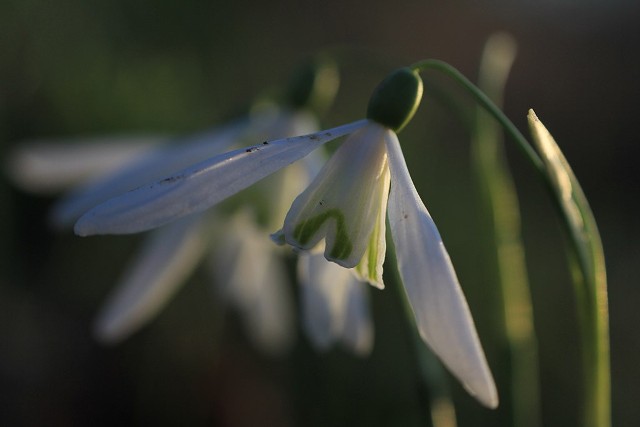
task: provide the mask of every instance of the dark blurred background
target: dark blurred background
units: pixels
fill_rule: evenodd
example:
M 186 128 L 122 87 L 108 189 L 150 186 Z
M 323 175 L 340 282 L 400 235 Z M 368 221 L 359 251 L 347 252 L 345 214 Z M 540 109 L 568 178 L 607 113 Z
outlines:
M 527 109 L 533 107 L 565 152 L 590 201 L 603 238 L 609 278 L 614 425 L 633 425 L 640 417 L 640 396 L 637 268 L 640 263 L 637 102 L 640 92 L 640 4 L 632 1 L 433 1 L 317 2 L 94 0 L 5 0 L 0 3 L 0 155 L 3 160 L 13 145 L 26 138 L 116 134 L 121 132 L 186 133 L 214 125 L 269 88 L 283 84 L 297 64 L 322 49 L 351 46 L 353 53 L 341 64 L 342 82 L 334 109 L 323 119 L 328 126 L 362 118 L 370 91 L 389 70 L 428 58 L 444 59 L 475 80 L 483 43 L 495 31 L 508 31 L 518 42 L 518 55 L 506 91 L 506 114 L 525 132 Z M 422 425 L 424 406 L 410 367 L 415 363 L 399 304 L 388 291 L 372 292 L 377 344 L 370 359 L 358 359 L 337 348 L 324 355 L 314 353 L 302 335 L 292 353 L 276 360 L 253 350 L 232 314 L 223 325 L 205 275 L 198 274 L 152 324 L 117 348 L 97 345 L 90 334 L 91 319 L 139 242 L 138 236 L 81 238 L 47 229 L 46 213 L 53 199 L 35 196 L 16 189 L 2 175 L 0 187 L 0 424 L 5 425 L 387 425 Z M 578 426 L 579 345 L 571 284 L 565 261 L 562 233 L 548 199 L 528 164 L 509 145 L 508 150 L 520 195 L 540 354 L 544 426 Z M 439 226 L 467 294 L 481 337 L 488 333 L 491 315 L 482 309 L 483 284 L 476 263 L 481 246 L 475 244 L 473 178 L 469 170 L 469 134 L 446 108 L 430 99 L 428 86 L 421 108 L 401 138 L 416 185 Z M 454 385 L 460 425 L 504 425 L 505 416 L 481 408 Z

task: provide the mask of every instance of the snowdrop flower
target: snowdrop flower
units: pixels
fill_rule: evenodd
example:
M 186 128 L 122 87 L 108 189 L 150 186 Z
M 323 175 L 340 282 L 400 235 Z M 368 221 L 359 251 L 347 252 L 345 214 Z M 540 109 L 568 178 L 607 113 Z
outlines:
M 129 162 L 133 162 L 151 149 L 168 138 L 161 136 L 123 136 L 113 137 L 78 137 L 71 140 L 65 139 L 38 139 L 21 142 L 9 155 L 4 166 L 7 174 L 18 187 L 37 194 L 55 194 L 73 187 L 82 185 L 88 181 L 115 171 Z
M 364 283 L 348 270 L 326 260 L 322 253 L 324 244 L 319 244 L 313 251 L 299 251 L 298 268 L 298 278 L 301 288 L 301 296 L 303 329 L 315 347 L 324 351 L 338 341 L 356 354 L 363 356 L 368 355 L 372 350 L 374 338 L 372 318 L 370 312 L 369 297 Z
M 307 135 L 269 141 L 216 156 L 184 169 L 153 184 L 141 187 L 111 199 L 89 211 L 78 220 L 74 229 L 79 235 L 132 233 L 151 229 L 204 210 L 307 155 L 328 141 L 349 135 L 306 190 L 296 198 L 285 219 L 283 228 L 273 239 L 302 250 L 311 250 L 324 239 L 326 258 L 346 268 L 354 269 L 376 286 L 383 287 L 382 266 L 385 255 L 385 217 L 388 216 L 399 272 L 421 336 L 464 387 L 484 405 L 493 408 L 498 405 L 498 396 L 466 301 L 449 257 L 435 224 L 420 198 L 409 174 L 396 133 L 404 127 L 413 116 L 422 96 L 422 82 L 416 71 L 405 67 L 393 73 L 378 86 L 369 103 L 366 119 Z
M 304 162 L 273 176 L 241 203 L 252 201 L 232 217 L 210 213 L 191 216 L 163 227 L 150 234 L 98 316 L 95 327 L 96 336 L 103 342 L 112 343 L 122 341 L 156 316 L 205 257 L 221 298 L 241 311 L 250 337 L 264 350 L 275 354 L 287 348 L 293 335 L 293 312 L 280 252 L 270 243 L 266 233 L 256 226 L 256 215 L 270 220 L 263 227 L 276 227 L 282 220 L 291 201 L 319 170 L 319 156 L 309 156 Z M 103 138 L 84 144 L 40 142 L 20 146 L 9 165 L 17 183 L 28 189 L 41 188 L 62 190 L 62 184 L 87 182 L 76 187 L 58 202 L 53 209 L 52 221 L 58 228 L 65 228 L 90 207 L 113 196 L 164 176 L 197 160 L 217 154 L 232 145 L 241 145 L 241 141 L 312 132 L 318 128 L 309 110 L 319 111 L 335 93 L 337 79 L 334 68 L 329 63 L 314 63 L 297 74 L 286 97 L 293 109 L 263 105 L 249 116 L 219 128 L 171 141 L 167 138 Z M 308 268 L 299 268 L 304 306 L 305 330 L 316 347 L 324 349 L 335 339 L 348 331 L 350 338 L 345 340 L 346 345 L 359 354 L 369 353 L 373 341 L 371 321 L 361 283 L 323 259 L 315 261 L 313 270 L 327 281 L 335 274 L 345 286 L 332 290 L 307 274 Z M 348 317 L 355 320 L 349 324 L 361 324 L 361 328 L 335 328 Z M 247 269 L 246 259 L 253 260 Z
M 153 319 L 171 299 L 203 261 L 220 266 L 211 270 L 215 285 L 223 284 L 225 289 L 236 288 L 235 294 L 219 290 L 222 299 L 240 311 L 249 336 L 264 351 L 271 354 L 281 353 L 291 345 L 295 332 L 293 325 L 294 313 L 283 261 L 271 242 L 266 231 L 283 218 L 289 203 L 311 178 L 305 164 L 301 163 L 274 176 L 270 179 L 289 183 L 262 190 L 271 196 L 270 204 L 262 204 L 254 197 L 251 203 L 254 213 L 270 219 L 262 232 L 255 231 L 257 227 L 247 212 L 229 216 L 210 212 L 188 217 L 149 233 L 96 318 L 94 330 L 97 339 L 107 345 L 123 341 Z M 190 136 L 170 139 L 165 137 L 121 137 L 85 138 L 82 143 L 57 141 L 53 143 L 39 141 L 22 145 L 14 152 L 8 165 L 9 173 L 22 188 L 43 192 L 60 191 L 72 183 L 76 185 L 54 205 L 51 216 L 52 224 L 59 228 L 67 228 L 88 208 L 114 195 L 151 181 L 200 159 L 222 152 L 232 145 L 241 145 L 244 139 L 265 138 L 313 131 L 318 128 L 314 116 L 302 109 L 278 108 L 271 104 L 263 104 L 248 116 L 229 124 Z M 226 251 L 241 248 L 250 258 L 271 260 L 249 268 L 218 260 Z M 238 277 L 238 269 L 263 279 L 259 282 L 247 283 L 250 277 Z M 233 231 L 235 244 L 221 249 L 221 244 L 229 243 L 226 237 Z M 256 310 L 253 302 L 260 302 L 260 310 Z

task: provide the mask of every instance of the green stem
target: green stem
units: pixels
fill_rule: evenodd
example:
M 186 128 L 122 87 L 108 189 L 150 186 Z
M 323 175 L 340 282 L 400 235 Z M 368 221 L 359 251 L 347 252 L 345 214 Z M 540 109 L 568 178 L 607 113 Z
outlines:
M 601 241 L 592 212 L 577 180 L 572 176 L 573 199 L 580 212 L 583 222 L 581 227 L 577 226 L 563 201 L 565 196 L 552 180 L 551 174 L 544 162 L 528 141 L 496 105 L 478 88 L 456 69 L 447 63 L 437 60 L 423 60 L 409 67 L 417 72 L 432 69 L 442 72 L 460 84 L 488 113 L 494 117 L 540 175 L 562 219 L 570 240 L 570 245 L 578 265 L 579 274 L 574 274 L 575 291 L 581 323 L 583 355 L 584 395 L 582 405 L 583 414 L 582 425 L 590 427 L 606 427 L 611 425 L 608 314 L 605 265 Z
M 506 160 L 503 136 L 500 128 L 481 107 L 477 107 L 475 131 L 472 141 L 472 159 L 477 169 L 477 179 L 482 198 L 483 230 L 488 230 L 487 240 L 492 243 L 486 253 L 487 260 L 486 264 L 496 285 L 496 313 L 501 313 L 499 329 L 496 333 L 499 349 L 506 345 L 507 351 L 498 353 L 503 357 L 499 364 L 506 368 L 505 388 L 510 389 L 509 398 L 504 402 L 510 410 L 511 425 L 515 427 L 536 427 L 540 425 L 539 384 L 539 374 L 537 356 L 537 345 L 534 328 L 533 313 L 520 226 L 520 210 L 516 189 Z M 501 108 L 505 84 L 515 56 L 515 43 L 508 35 L 496 34 L 487 41 L 481 63 L 477 85 Z
M 419 62 L 408 67 L 417 71 L 424 71 L 428 69 L 434 69 L 442 72 L 452 78 L 471 94 L 479 104 L 502 125 L 506 132 L 518 145 L 518 147 L 531 163 L 536 170 L 544 176 L 546 176 L 545 167 L 542 161 L 531 145 L 518 129 L 492 101 L 487 95 L 476 86 L 454 67 L 443 61 L 430 59 Z

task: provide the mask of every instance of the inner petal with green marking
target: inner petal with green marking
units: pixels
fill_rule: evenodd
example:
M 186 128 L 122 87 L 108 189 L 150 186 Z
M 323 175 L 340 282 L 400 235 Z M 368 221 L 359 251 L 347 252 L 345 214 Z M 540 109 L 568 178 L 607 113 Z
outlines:
M 326 220 L 335 219 L 335 224 L 336 242 L 330 250 L 330 255 L 337 259 L 346 259 L 352 251 L 353 247 L 346 232 L 345 222 L 343 213 L 336 209 L 331 209 L 307 220 L 298 223 L 294 230 L 294 237 L 303 245 L 309 241 L 315 233 L 317 233 Z
M 372 239 L 372 234 L 380 220 L 380 212 L 384 203 L 382 218 L 384 222 L 389 185 L 387 155 L 384 140 L 385 132 L 390 132 L 385 127 L 371 122 L 353 134 L 341 145 L 308 188 L 296 199 L 286 217 L 283 230 L 286 242 L 291 245 L 308 251 L 325 238 L 325 257 L 349 269 L 359 264 Z
M 359 279 L 372 285 L 380 289 L 384 289 L 383 274 L 383 265 L 386 254 L 386 214 L 390 182 L 390 170 L 386 168 L 384 180 L 383 184 L 384 190 L 380 193 L 381 197 L 379 201 L 376 223 L 372 231 L 370 239 L 364 255 L 359 263 L 354 270 Z

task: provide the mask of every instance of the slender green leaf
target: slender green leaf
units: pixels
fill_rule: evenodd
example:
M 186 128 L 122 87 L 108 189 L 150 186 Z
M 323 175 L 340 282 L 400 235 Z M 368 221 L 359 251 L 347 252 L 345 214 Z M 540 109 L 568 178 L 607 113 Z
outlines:
M 610 405 L 610 373 L 608 319 L 607 284 L 603 248 L 595 220 L 587 200 L 571 168 L 555 140 L 538 118 L 532 109 L 528 116 L 533 139 L 548 172 L 553 190 L 562 211 L 577 256 L 573 260 L 578 263 L 579 269 L 573 269 L 584 346 L 583 351 L 583 365 L 585 385 L 584 415 L 583 426 L 609 426 L 611 422 Z

